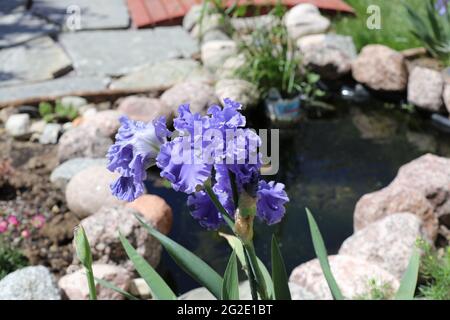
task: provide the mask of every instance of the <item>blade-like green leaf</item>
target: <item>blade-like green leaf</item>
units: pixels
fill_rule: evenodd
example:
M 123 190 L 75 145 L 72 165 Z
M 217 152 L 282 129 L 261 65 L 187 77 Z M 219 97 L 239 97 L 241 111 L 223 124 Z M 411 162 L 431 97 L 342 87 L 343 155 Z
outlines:
M 217 299 L 221 298 L 223 278 L 207 264 L 197 256 L 182 246 L 159 232 L 155 229 L 144 222 L 137 214 L 136 217 L 152 236 L 156 238 L 167 251 L 172 258 L 177 264 L 181 268 L 200 284 L 208 289 Z
M 307 215 L 311 234 L 314 248 L 317 257 L 320 263 L 323 272 L 333 297 L 336 300 L 343 300 L 344 298 L 341 292 L 331 271 L 328 259 L 328 255 L 325 247 L 324 242 L 316 222 L 313 216 L 307 207 L 306 209 Z
M 97 296 L 93 273 L 92 262 L 93 261 L 89 242 L 84 229 L 81 225 L 75 229 L 74 236 L 76 251 L 78 257 L 81 262 L 85 268 L 89 291 L 89 296 L 90 300 L 96 300 Z
M 400 283 L 400 286 L 396 294 L 395 299 L 398 300 L 413 300 L 417 284 L 420 260 L 420 255 L 418 250 L 415 248 L 412 254 L 407 268 L 404 274 Z
M 236 254 L 234 250 L 231 255 L 226 269 L 224 274 L 222 290 L 222 300 L 239 300 L 239 285 Z
M 247 264 L 243 246 L 241 241 L 235 236 L 230 235 L 222 233 L 218 233 L 226 239 L 232 249 L 235 251 L 240 263 L 247 274 L 248 275 L 249 270 Z M 258 263 L 264 279 L 266 284 L 267 290 L 270 297 L 274 297 L 274 288 L 271 276 L 263 262 L 258 258 Z
M 122 295 L 128 299 L 131 300 L 139 300 L 138 298 L 127 292 L 116 286 L 112 283 L 108 281 L 95 277 L 94 277 L 96 282 L 100 284 L 100 285 L 104 287 L 112 290 Z
M 291 300 L 291 296 L 289 287 L 288 282 L 288 278 L 285 267 L 284 261 L 279 248 L 278 243 L 274 235 L 272 236 L 271 251 L 272 273 L 272 278 L 274 289 L 274 300 Z
M 170 288 L 155 270 L 139 255 L 135 249 L 121 233 L 120 235 L 120 240 L 128 256 L 132 262 L 137 271 L 140 275 L 145 280 L 149 287 L 152 292 L 153 297 L 158 300 L 176 300 L 176 296 Z

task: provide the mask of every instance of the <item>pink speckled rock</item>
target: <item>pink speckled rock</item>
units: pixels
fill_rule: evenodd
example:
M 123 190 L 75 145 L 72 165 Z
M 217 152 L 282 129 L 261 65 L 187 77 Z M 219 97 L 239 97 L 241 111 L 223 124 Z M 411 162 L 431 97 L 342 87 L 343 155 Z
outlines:
M 369 289 L 369 281 L 373 279 L 380 284 L 389 284 L 395 293 L 399 286 L 399 282 L 396 277 L 377 265 L 355 257 L 343 255 L 328 256 L 332 272 L 341 291 L 345 298 L 350 299 L 367 293 Z M 318 259 L 315 259 L 302 264 L 294 269 L 291 274 L 289 280 L 297 284 L 321 300 L 331 300 L 332 296 L 320 266 Z
M 59 280 L 58 285 L 70 300 L 89 300 L 89 290 L 84 269 L 80 269 L 72 273 L 67 274 Z M 131 281 L 131 273 L 125 269 L 118 266 L 103 264 L 93 264 L 93 269 L 94 277 L 113 283 L 115 286 L 125 291 L 128 291 Z M 96 283 L 97 299 L 102 300 L 123 300 L 124 296 L 99 284 Z
M 389 215 L 382 219 L 377 221 L 358 231 L 344 241 L 339 251 L 339 255 L 348 255 L 358 257 L 378 265 L 391 273 L 400 280 L 402 277 L 407 267 L 417 239 L 420 238 L 428 239 L 422 227 L 422 222 L 416 215 L 409 213 L 398 213 Z

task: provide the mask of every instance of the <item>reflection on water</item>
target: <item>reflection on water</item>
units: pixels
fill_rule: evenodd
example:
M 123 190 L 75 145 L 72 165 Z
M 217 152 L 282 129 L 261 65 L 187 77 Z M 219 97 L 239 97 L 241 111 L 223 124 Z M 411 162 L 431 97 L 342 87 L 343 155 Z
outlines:
M 280 133 L 280 171 L 276 177 L 267 177 L 285 183 L 290 200 L 285 218 L 279 225 L 269 227 L 257 222 L 255 226 L 255 243 L 258 254 L 269 267 L 270 255 L 270 234 L 275 232 L 281 245 L 288 273 L 296 266 L 314 257 L 304 208 L 309 207 L 315 216 L 323 234 L 329 253 L 336 253 L 344 239 L 353 233 L 352 216 L 354 207 L 358 199 L 364 194 L 378 189 L 388 184 L 394 177 L 400 166 L 428 152 L 450 157 L 450 135 L 436 130 L 428 121 L 398 110 L 386 110 L 379 106 L 351 107 L 337 104 L 337 113 L 332 119 L 306 120 L 293 129 L 282 129 Z M 224 271 L 230 250 L 225 241 L 215 232 L 205 231 L 191 218 L 185 204 L 186 196 L 164 187 L 153 178 L 148 184 L 149 192 L 160 195 L 172 206 L 174 214 L 174 224 L 170 237 L 195 253 L 206 261 L 220 273 Z M 178 294 L 198 286 L 173 263 L 168 255 L 164 254 L 159 270 L 171 284 Z M 265 126 L 259 121 L 249 125 L 256 128 Z

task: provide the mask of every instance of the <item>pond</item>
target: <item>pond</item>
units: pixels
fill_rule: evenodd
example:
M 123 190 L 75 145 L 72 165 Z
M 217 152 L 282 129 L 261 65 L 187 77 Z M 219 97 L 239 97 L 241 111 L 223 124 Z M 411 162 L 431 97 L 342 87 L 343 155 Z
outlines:
M 276 176 L 265 178 L 280 181 L 286 184 L 286 190 L 291 200 L 288 204 L 286 216 L 279 225 L 268 227 L 259 222 L 255 222 L 255 245 L 258 254 L 270 269 L 270 234 L 275 233 L 280 243 L 288 274 L 298 265 L 315 257 L 305 214 L 305 206 L 311 210 L 318 223 L 330 254 L 336 253 L 344 240 L 353 233 L 353 211 L 356 203 L 361 196 L 386 186 L 395 176 L 400 166 L 428 152 L 443 156 L 450 157 L 450 135 L 434 127 L 429 119 L 397 108 L 387 108 L 381 103 L 373 101 L 368 105 L 359 105 L 339 100 L 335 101 L 336 112 L 329 118 L 306 119 L 291 129 L 280 129 L 280 170 Z M 171 205 L 174 215 L 174 222 L 170 237 L 192 251 L 211 265 L 214 269 L 223 274 L 230 252 L 227 242 L 215 232 L 203 230 L 191 217 L 186 205 L 186 196 L 163 186 L 156 175 L 147 184 L 150 193 L 160 195 Z M 165 252 L 158 270 L 179 294 L 200 286 L 182 272 Z M 266 123 L 259 117 L 252 116 L 248 119 L 254 119 L 250 126 L 254 128 L 265 128 Z

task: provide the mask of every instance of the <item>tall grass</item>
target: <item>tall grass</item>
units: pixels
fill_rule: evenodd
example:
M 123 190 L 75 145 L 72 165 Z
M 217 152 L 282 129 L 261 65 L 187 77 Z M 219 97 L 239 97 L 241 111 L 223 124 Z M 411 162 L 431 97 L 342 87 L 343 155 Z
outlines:
M 340 34 L 349 35 L 353 37 L 355 44 L 359 50 L 364 46 L 368 44 L 382 44 L 397 50 L 402 50 L 410 48 L 423 46 L 411 33 L 412 27 L 408 19 L 407 11 L 401 0 L 346 0 L 346 2 L 354 8 L 356 12 L 356 16 L 340 15 L 334 19 L 333 26 L 335 31 Z M 366 22 L 369 16 L 366 9 L 371 5 L 375 5 L 379 6 L 381 15 L 381 29 L 377 29 L 371 30 L 367 27 Z M 424 0 L 404 0 L 420 15 L 426 14 Z

